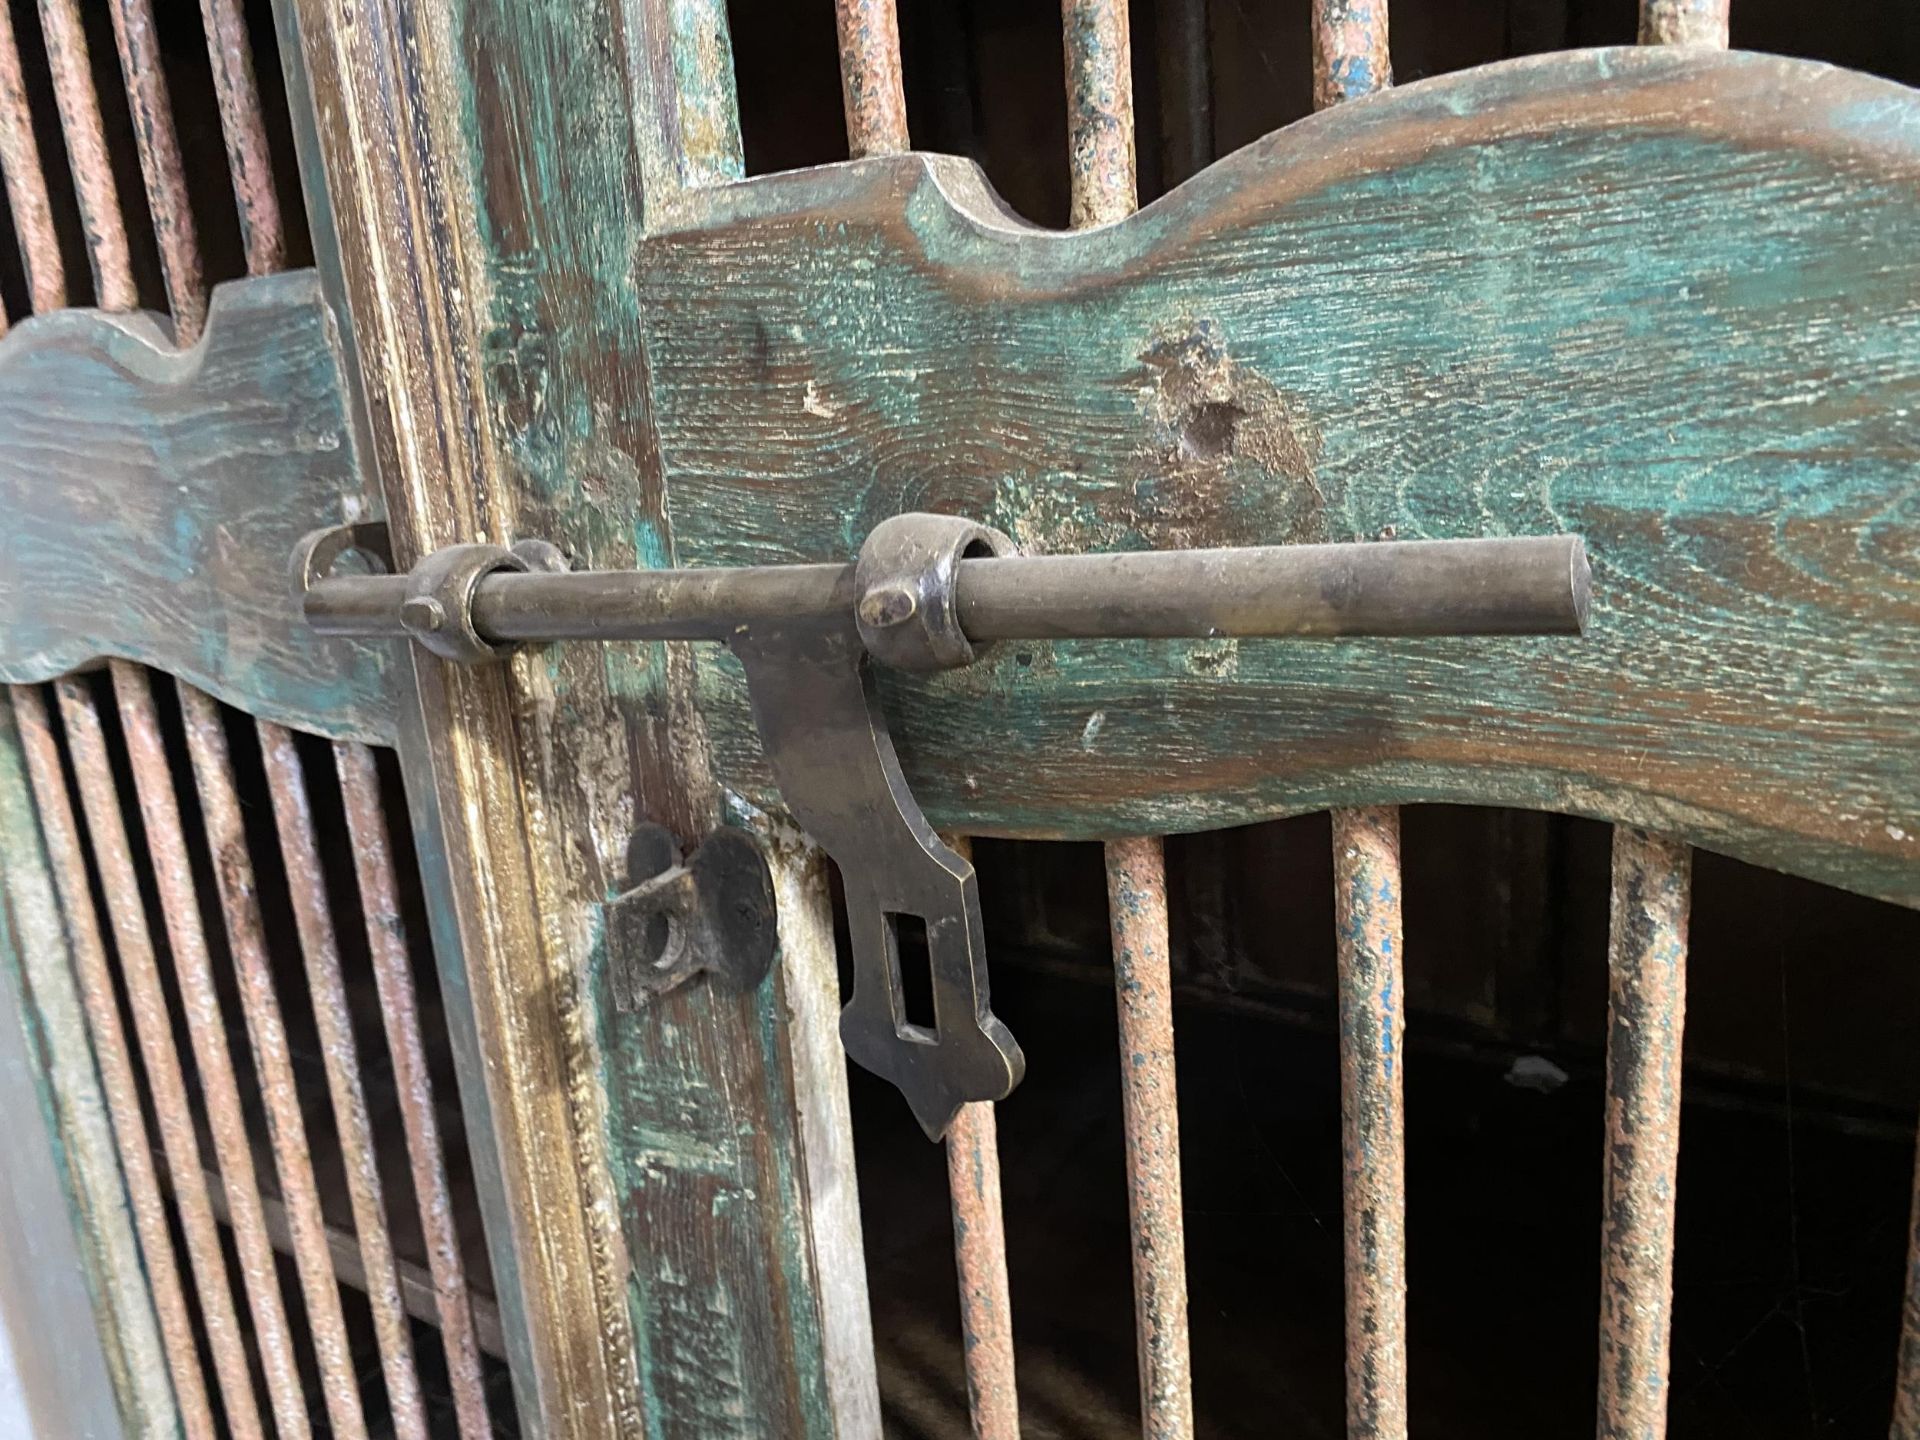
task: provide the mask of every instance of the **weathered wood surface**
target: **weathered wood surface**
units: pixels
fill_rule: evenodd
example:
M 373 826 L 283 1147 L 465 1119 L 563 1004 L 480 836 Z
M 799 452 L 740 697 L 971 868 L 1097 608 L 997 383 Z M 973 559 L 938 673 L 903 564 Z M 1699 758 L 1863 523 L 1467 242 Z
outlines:
M 905 771 L 936 824 L 975 832 L 1078 837 L 1198 829 L 1335 805 L 1461 800 L 1572 812 L 1646 825 L 1743 858 L 1911 904 L 1920 900 L 1920 94 L 1817 64 L 1753 56 L 1609 50 L 1509 62 L 1339 106 L 1248 147 L 1128 221 L 1081 235 L 1042 233 L 1007 215 L 967 162 L 892 156 L 687 194 L 658 209 L 638 263 L 660 444 L 680 564 L 736 564 L 849 557 L 872 524 L 898 509 L 957 510 L 1002 526 L 1034 550 L 1578 531 L 1595 559 L 1595 619 L 1588 639 L 1006 645 L 969 672 L 885 683 Z M 737 668 L 711 647 L 701 652 L 701 700 L 723 784 L 772 807 Z
M 55 677 L 103 656 L 125 657 L 168 670 L 252 713 L 335 737 L 390 742 L 395 729 L 390 674 L 397 646 L 316 638 L 304 625 L 289 590 L 288 559 L 300 536 L 367 512 L 346 423 L 335 334 L 311 271 L 220 286 L 202 340 L 178 350 L 158 317 L 68 310 L 26 320 L 0 343 L 0 680 L 22 683 Z
M 725 816 L 708 774 L 689 646 L 560 646 L 471 671 L 416 655 L 400 745 L 472 1132 L 495 1140 L 483 1162 L 483 1196 L 524 1422 L 543 1437 L 831 1435 L 870 1359 L 826 1338 L 866 1327 L 850 1163 L 815 1209 L 820 1147 L 844 1146 L 846 1117 L 803 1098 L 838 1077 L 831 928 L 818 868 L 790 835 L 777 857 L 783 965 L 756 994 L 735 996 L 698 982 L 624 1015 L 610 1001 L 599 905 L 625 887 L 624 848 L 638 820 L 658 819 L 692 843 Z M 293 0 L 336 231 L 322 268 L 339 275 L 352 322 L 373 455 L 403 560 L 455 540 L 546 535 L 594 565 L 672 564 L 676 545 L 657 465 L 633 258 L 641 241 L 641 199 L 739 175 L 739 148 L 722 0 L 476 0 L 351 12 L 326 0 Z

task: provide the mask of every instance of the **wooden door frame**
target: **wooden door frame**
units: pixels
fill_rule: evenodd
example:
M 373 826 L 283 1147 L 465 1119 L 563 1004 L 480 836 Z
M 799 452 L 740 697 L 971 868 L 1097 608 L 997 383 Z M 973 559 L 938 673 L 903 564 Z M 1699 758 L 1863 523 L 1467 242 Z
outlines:
M 694 840 L 723 819 L 683 646 L 521 654 L 504 666 L 465 670 L 414 655 L 399 742 L 521 1414 L 531 1433 L 555 1438 L 698 1432 L 719 1414 L 759 1418 L 780 1433 L 877 1435 L 878 1411 L 845 1086 L 832 931 L 821 859 L 794 835 L 771 835 L 784 962 L 758 996 L 725 997 L 694 984 L 604 1035 L 592 993 L 602 952 L 596 903 L 623 888 L 617 860 L 633 824 L 651 818 Z M 402 565 L 448 542 L 544 535 L 597 564 L 670 563 L 674 546 L 653 446 L 636 292 L 624 279 L 650 204 L 741 171 L 730 56 L 721 0 L 586 8 L 496 0 L 450 6 L 286 0 L 277 6 L 320 266 L 349 337 L 359 421 Z M 605 1064 L 627 1054 L 641 1082 L 610 1102 Z M 726 1314 L 737 1299 L 772 1296 L 777 1315 Z

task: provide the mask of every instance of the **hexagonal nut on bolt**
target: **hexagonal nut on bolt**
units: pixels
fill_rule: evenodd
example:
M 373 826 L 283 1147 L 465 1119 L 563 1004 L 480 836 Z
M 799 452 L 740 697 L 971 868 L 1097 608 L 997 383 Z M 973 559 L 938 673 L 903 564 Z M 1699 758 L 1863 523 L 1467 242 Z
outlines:
M 403 601 L 400 612 L 401 621 L 410 631 L 431 633 L 440 631 L 446 622 L 446 612 L 439 600 L 430 596 L 413 596 Z

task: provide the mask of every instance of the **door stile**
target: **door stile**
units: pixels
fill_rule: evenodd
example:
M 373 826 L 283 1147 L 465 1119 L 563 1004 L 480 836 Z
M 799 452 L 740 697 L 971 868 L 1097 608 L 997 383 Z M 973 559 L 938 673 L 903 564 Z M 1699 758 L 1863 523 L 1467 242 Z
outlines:
M 835 1006 L 833 948 L 817 856 L 750 812 L 772 843 L 785 972 L 753 995 L 721 994 L 702 981 L 623 1013 L 612 1000 L 601 906 L 625 889 L 624 844 L 641 819 L 662 822 L 690 847 L 729 815 L 711 779 L 684 646 L 562 647 L 470 672 L 415 658 L 416 700 L 400 746 L 443 964 L 472 1002 L 466 1076 L 482 1075 L 500 1164 L 489 1229 L 504 1293 L 517 1273 L 520 1322 L 508 1324 L 522 1415 L 546 1436 L 713 1433 L 748 1422 L 785 1434 L 873 1433 L 874 1391 Z M 672 564 L 670 502 L 658 470 L 632 262 L 647 209 L 741 173 L 723 7 L 716 4 L 377 6 L 355 12 L 304 0 L 294 6 L 335 232 L 322 271 L 338 266 L 398 563 L 455 541 L 551 538 L 583 565 Z

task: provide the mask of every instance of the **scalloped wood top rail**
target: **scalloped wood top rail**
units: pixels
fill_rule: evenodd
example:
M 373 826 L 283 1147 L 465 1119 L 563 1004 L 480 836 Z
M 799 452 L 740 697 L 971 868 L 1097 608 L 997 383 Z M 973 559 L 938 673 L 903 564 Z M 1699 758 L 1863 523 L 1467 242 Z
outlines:
M 1546 56 L 1447 76 L 1319 113 L 1242 151 L 1126 222 L 1078 235 L 1042 233 L 1005 214 L 972 165 L 932 156 L 884 157 L 687 195 L 639 258 L 658 429 L 681 564 L 752 564 L 840 555 L 884 513 L 917 508 L 980 515 L 1034 551 L 1577 531 L 1596 555 L 1594 623 L 1588 640 L 1008 645 L 972 671 L 926 680 L 886 677 L 907 775 L 935 823 L 994 833 L 1082 837 L 1206 828 L 1336 805 L 1443 800 L 1546 808 L 1647 825 L 1763 864 L 1912 904 L 1920 895 L 1920 94 L 1824 65 L 1747 55 L 1611 50 Z M 770 802 L 736 668 L 710 653 L 699 658 L 719 772 L 741 793 Z
M 397 724 L 389 668 L 401 655 L 392 645 L 320 639 L 304 626 L 286 574 L 286 556 L 302 534 L 358 515 L 368 508 L 343 402 L 339 343 L 316 276 L 310 270 L 219 286 L 200 342 L 181 351 L 157 317 L 69 309 L 30 319 L 0 341 L 0 667 L 0 681 L 46 680 L 108 655 L 131 659 L 174 673 L 256 715 L 337 738 L 390 743 Z

